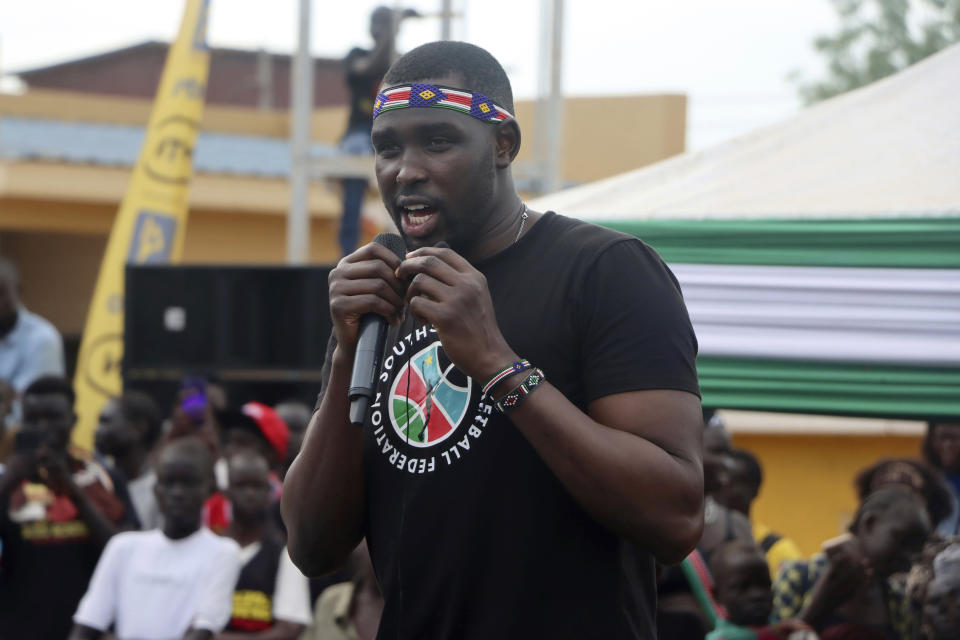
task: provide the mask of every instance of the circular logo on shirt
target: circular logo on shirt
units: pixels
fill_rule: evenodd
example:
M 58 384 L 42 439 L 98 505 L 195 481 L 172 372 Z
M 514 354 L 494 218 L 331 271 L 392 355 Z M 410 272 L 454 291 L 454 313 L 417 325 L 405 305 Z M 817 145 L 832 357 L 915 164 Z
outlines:
M 469 404 L 472 380 L 460 372 L 446 356 L 438 339 L 409 359 L 398 371 L 389 393 L 389 407 L 390 419 L 395 431 L 406 443 L 419 448 L 434 446 L 451 436 L 466 416 Z
M 430 473 L 442 468 L 454 465 L 469 455 L 477 440 L 481 437 L 493 410 L 492 402 L 481 394 L 471 378 L 462 373 L 446 355 L 434 328 L 430 326 L 418 326 L 405 335 L 399 335 L 382 362 L 377 395 L 371 407 L 369 422 L 377 451 L 395 468 L 413 474 Z

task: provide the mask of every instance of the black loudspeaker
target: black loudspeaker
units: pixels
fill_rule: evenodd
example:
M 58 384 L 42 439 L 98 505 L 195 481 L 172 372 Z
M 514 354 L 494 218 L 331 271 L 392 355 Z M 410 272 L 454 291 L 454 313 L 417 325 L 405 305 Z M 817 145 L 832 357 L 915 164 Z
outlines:
M 331 327 L 327 278 L 332 267 L 262 267 L 131 265 L 126 268 L 124 351 L 124 379 L 128 387 L 142 388 L 179 382 L 185 375 L 207 375 L 244 388 L 255 382 L 290 387 L 306 383 L 315 396 Z M 263 402 L 272 398 L 262 396 L 305 395 L 295 389 L 260 390 Z

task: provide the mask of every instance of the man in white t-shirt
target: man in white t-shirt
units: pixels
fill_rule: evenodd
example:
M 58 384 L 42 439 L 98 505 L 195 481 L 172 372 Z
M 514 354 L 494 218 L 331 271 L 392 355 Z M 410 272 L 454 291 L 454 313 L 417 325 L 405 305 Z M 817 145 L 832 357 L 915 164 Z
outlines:
M 233 540 L 220 537 L 201 527 L 202 508 L 213 487 L 212 454 L 201 440 L 192 437 L 174 440 L 162 451 L 157 464 L 156 496 L 165 522 L 162 530 L 123 533 L 113 537 L 107 545 L 76 613 L 70 640 L 100 639 L 112 626 L 117 640 L 208 640 L 225 627 L 230 617 L 232 593 L 240 570 L 239 548 Z
M 263 455 L 254 449 L 244 449 L 232 455 L 228 460 L 229 486 L 226 494 L 231 504 L 232 518 L 227 534 L 241 546 L 242 569 L 233 594 L 233 609 L 227 629 L 217 636 L 217 640 L 296 640 L 312 619 L 308 580 L 294 565 L 273 526 L 271 517 L 272 489 L 269 475 L 270 467 Z

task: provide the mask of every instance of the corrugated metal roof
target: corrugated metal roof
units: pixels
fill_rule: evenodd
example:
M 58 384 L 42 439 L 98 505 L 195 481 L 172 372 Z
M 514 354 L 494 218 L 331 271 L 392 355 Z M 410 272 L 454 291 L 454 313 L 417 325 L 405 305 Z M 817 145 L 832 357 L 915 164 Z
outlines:
M 0 120 L 0 157 L 17 160 L 43 160 L 79 164 L 91 164 L 109 166 L 133 166 L 145 136 L 143 127 L 3 116 Z M 290 150 L 287 140 L 258 136 L 200 133 L 194 152 L 194 169 L 200 173 L 215 173 L 278 178 L 287 178 L 290 172 Z M 314 144 L 311 149 L 312 154 L 319 157 L 336 155 L 338 150 L 334 146 Z

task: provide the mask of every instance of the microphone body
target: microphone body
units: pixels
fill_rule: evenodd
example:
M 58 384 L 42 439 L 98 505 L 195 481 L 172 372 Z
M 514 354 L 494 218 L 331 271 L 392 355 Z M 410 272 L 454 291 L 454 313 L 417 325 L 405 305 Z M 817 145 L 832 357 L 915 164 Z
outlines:
M 388 325 L 384 317 L 375 313 L 368 313 L 361 320 L 354 362 L 348 394 L 350 405 L 349 417 L 352 424 L 362 426 L 375 393 L 377 376 L 379 370 L 384 349 Z M 374 242 L 385 246 L 402 259 L 406 252 L 405 242 L 398 234 L 384 233 L 374 238 Z

